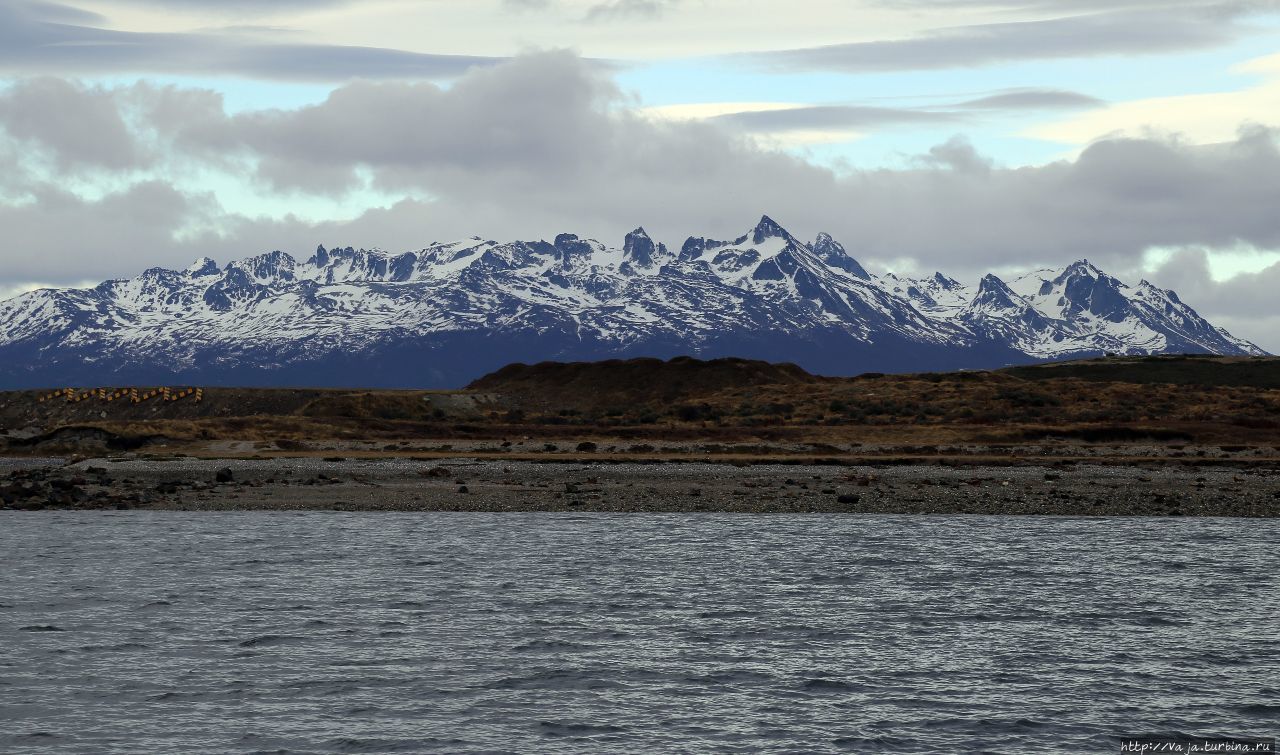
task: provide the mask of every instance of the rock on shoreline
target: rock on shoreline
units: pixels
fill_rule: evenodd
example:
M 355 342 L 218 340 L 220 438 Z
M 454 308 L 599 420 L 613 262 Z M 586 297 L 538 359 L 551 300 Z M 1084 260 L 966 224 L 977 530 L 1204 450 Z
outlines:
M 1095 516 L 1176 516 L 1280 517 L 1280 472 L 1267 468 L 1224 466 L 1203 468 L 1156 465 L 1141 467 L 1076 463 L 947 466 L 940 464 L 839 466 L 782 464 L 517 462 L 459 458 L 427 462 L 404 459 L 334 459 L 207 460 L 184 458 L 120 461 L 90 460 L 68 465 L 52 460 L 0 473 L 0 508 L 14 510 L 73 509 L 454 511 L 535 511 L 952 514 Z

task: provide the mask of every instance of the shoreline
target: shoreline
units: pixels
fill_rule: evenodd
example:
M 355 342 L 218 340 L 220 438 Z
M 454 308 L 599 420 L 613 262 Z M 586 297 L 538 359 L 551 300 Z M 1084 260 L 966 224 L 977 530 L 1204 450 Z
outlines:
M 459 455 L 436 458 L 279 457 L 251 459 L 174 457 L 64 459 L 8 457 L 0 460 L 0 510 L 228 510 L 577 512 L 942 514 L 1084 516 L 1280 517 L 1280 470 L 1273 459 L 1101 459 L 1021 458 L 998 464 L 971 457 L 958 464 L 911 457 L 881 458 L 865 463 L 803 463 L 804 459 L 653 459 L 593 458 L 493 459 Z

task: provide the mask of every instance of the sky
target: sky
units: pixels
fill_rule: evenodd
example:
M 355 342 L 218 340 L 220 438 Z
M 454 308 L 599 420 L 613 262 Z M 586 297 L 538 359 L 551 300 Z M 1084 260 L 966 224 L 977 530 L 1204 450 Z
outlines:
M 1280 348 L 1280 94 L 1280 0 L 291 0 L 0 0 L 0 298 L 40 286 L 84 285 L 209 256 L 224 262 L 279 248 L 305 258 L 317 244 L 405 251 L 456 238 L 537 239 L 568 231 L 618 244 L 637 225 L 674 247 L 688 235 L 735 238 L 767 213 L 803 239 L 829 231 L 872 271 L 922 276 L 938 269 L 963 280 L 1090 260 L 1122 279 L 1173 288 L 1206 318 L 1276 353 Z

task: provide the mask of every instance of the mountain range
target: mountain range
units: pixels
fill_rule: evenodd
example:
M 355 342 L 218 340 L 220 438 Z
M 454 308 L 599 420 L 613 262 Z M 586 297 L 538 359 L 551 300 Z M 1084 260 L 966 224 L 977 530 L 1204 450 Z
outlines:
M 153 268 L 132 279 L 107 281 L 91 289 L 43 289 L 0 302 L 0 388 L 166 383 L 280 386 L 456 387 L 507 363 L 643 356 L 736 356 L 794 363 L 821 374 L 971 369 L 1091 355 L 1181 353 L 1260 355 L 1266 352 L 1205 320 L 1174 293 L 1143 281 L 1132 287 L 1082 259 L 1059 270 L 1037 270 L 1007 282 L 992 274 L 970 287 L 940 273 L 920 279 L 870 273 L 828 234 L 805 243 L 767 216 L 740 237 L 724 241 L 692 236 L 674 251 L 637 228 L 618 247 L 564 233 L 548 241 L 498 242 L 472 238 L 396 255 L 362 249 L 320 247 L 304 262 L 278 250 L 220 266 L 206 258 L 182 270 Z

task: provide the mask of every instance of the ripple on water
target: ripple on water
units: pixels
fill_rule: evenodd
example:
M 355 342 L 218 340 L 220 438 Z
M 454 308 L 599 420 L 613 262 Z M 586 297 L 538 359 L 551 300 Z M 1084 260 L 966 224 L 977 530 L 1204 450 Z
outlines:
M 0 752 L 274 752 L 891 751 L 1115 751 L 1122 735 L 1190 733 L 1272 736 L 1280 719 L 1280 642 L 1273 631 L 1280 591 L 1274 547 L 1280 531 L 1273 522 L 841 516 L 724 516 L 252 513 L 213 514 L 50 512 L 13 516 L 0 512 L 0 554 L 5 566 L 0 686 Z
M 144 650 L 148 650 L 152 647 L 143 643 L 126 642 L 106 645 L 88 645 L 77 648 L 79 651 L 88 653 L 101 652 L 124 652 Z
M 626 732 L 625 728 L 617 726 L 553 721 L 542 721 L 539 725 L 545 735 L 556 737 L 570 736 L 574 737 L 595 734 L 610 734 Z
M 267 648 L 272 647 L 303 644 L 307 642 L 307 638 L 293 635 L 267 634 L 246 639 L 237 643 L 237 647 L 248 648 Z

